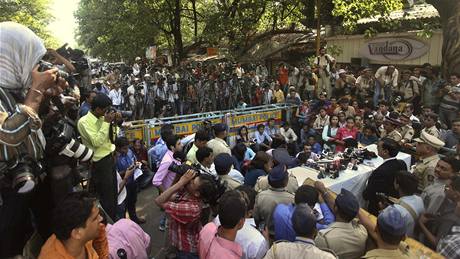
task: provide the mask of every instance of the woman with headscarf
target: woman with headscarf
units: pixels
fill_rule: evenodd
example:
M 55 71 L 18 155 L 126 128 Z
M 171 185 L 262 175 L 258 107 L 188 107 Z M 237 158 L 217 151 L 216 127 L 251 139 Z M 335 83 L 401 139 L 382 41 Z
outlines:
M 44 138 L 41 132 L 41 121 L 37 113 L 46 93 L 53 94 L 58 87 L 66 86 L 65 80 L 57 77 L 57 69 L 52 69 L 39 73 L 37 65 L 45 54 L 46 50 L 41 39 L 25 26 L 11 22 L 2 22 L 0 26 L 0 173 L 6 175 L 0 181 L 0 241 L 0 258 L 11 257 L 21 253 L 30 232 L 29 196 L 24 195 L 34 187 L 33 174 L 27 176 L 19 177 L 19 173 L 23 173 L 27 167 L 31 171 L 38 170 L 38 162 L 42 157 L 45 144 Z

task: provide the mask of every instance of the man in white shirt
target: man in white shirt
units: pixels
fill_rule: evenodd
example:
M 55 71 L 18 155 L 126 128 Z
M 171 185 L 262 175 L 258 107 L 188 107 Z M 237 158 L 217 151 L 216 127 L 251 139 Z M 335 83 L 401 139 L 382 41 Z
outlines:
M 235 242 L 239 244 L 242 247 L 243 253 L 242 259 L 260 259 L 264 258 L 265 254 L 269 249 L 268 236 L 267 232 L 265 237 L 256 227 L 254 219 L 252 215 L 254 207 L 256 197 L 257 193 L 254 189 L 249 186 L 245 185 L 241 185 L 235 189 L 241 193 L 246 203 L 247 210 L 246 215 L 245 222 L 242 228 L 238 231 L 236 235 Z M 220 225 L 219 218 L 217 216 L 213 221 L 218 225 Z
M 237 63 L 235 70 L 235 74 L 237 75 L 238 79 L 241 79 L 244 73 L 245 73 L 243 68 L 242 68 L 240 63 Z
M 123 104 L 123 98 L 121 89 L 120 89 L 118 84 L 115 84 L 113 87 L 112 91 L 111 89 L 108 95 L 109 97 L 112 101 L 112 106 L 117 109 L 120 109 L 122 104 Z
M 296 142 L 298 138 L 297 136 L 290 126 L 288 122 L 284 122 L 281 128 L 280 129 L 280 133 L 284 138 L 287 144 Z
M 137 77 L 140 73 L 140 65 L 138 64 L 141 60 L 141 58 L 140 57 L 136 57 L 135 59 L 135 63 L 134 63 L 132 68 L 133 70 L 133 75 Z
M 136 104 L 136 100 L 135 96 L 136 92 L 136 86 L 138 85 L 139 81 L 139 79 L 137 78 L 135 78 L 133 84 L 132 84 L 127 88 L 128 102 L 128 103 L 131 108 L 131 109 L 135 108 Z
M 262 104 L 267 105 L 272 103 L 273 97 L 273 91 L 269 88 L 269 84 L 268 83 L 264 85 L 263 86 L 264 90 L 263 101 L 262 99 Z
M 375 74 L 375 84 L 373 102 L 375 106 L 380 99 L 380 95 L 383 95 L 383 97 L 388 103 L 391 99 L 392 95 L 392 89 L 394 88 L 396 89 L 398 85 L 398 80 L 399 72 L 394 66 L 390 65 L 391 66 L 383 66 L 378 69 Z
M 268 70 L 266 66 L 262 64 L 258 64 L 258 66 L 256 68 L 256 75 L 258 75 L 261 80 L 264 81 L 265 81 L 265 80 L 268 75 Z
M 328 54 L 326 54 L 326 50 L 323 46 L 320 50 L 320 55 L 315 58 L 315 64 L 318 69 L 318 87 L 317 91 L 319 92 L 323 92 L 323 91 L 327 93 L 327 97 L 330 98 L 332 93 L 331 82 L 331 70 L 333 67 L 335 63 L 335 59 L 331 56 Z

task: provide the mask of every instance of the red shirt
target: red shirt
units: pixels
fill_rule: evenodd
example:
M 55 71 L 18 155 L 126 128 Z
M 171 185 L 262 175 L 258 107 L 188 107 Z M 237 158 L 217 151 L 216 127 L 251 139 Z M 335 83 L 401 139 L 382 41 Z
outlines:
M 335 115 L 334 114 L 335 109 L 339 106 L 336 104 L 334 105 L 330 105 L 329 107 L 326 111 L 329 116 Z
M 349 138 L 357 139 L 357 137 L 358 129 L 354 127 L 350 130 L 346 127 L 342 127 L 344 128 L 339 128 L 335 137 L 335 139 L 344 141 L 342 140 Z M 338 145 L 340 144 L 336 145 L 336 152 L 343 152 L 345 149 L 346 148 L 342 145 Z
M 289 79 L 288 78 L 288 69 L 287 69 L 283 67 L 279 69 L 279 77 L 278 81 L 280 82 L 280 85 L 284 86 L 288 84 Z
M 199 237 L 199 233 L 202 228 L 200 220 L 201 213 L 203 204 L 202 204 L 201 200 L 191 195 L 185 191 L 180 191 L 174 200 L 164 204 L 163 207 L 169 216 L 169 239 L 172 245 L 180 251 L 192 253 L 198 253 L 197 246 Z

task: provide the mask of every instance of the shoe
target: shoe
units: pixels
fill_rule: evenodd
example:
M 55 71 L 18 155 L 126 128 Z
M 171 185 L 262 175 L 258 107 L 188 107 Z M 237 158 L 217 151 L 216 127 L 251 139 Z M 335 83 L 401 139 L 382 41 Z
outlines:
M 147 223 L 145 222 L 147 221 L 143 218 L 138 218 L 132 221 L 134 221 L 134 222 L 140 225 L 141 224 Z

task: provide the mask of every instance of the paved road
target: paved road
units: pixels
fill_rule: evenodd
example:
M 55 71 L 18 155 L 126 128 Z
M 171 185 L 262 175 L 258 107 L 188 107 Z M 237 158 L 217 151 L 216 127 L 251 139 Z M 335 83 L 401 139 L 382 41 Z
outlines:
M 154 202 L 154 198 L 157 197 L 158 193 L 157 189 L 153 187 L 149 187 L 141 191 L 138 195 L 137 208 L 137 212 L 138 216 L 145 218 L 147 222 L 141 225 L 145 232 L 149 234 L 151 238 L 151 251 L 150 255 L 155 257 L 155 259 L 160 259 L 164 258 L 164 254 L 161 249 L 167 241 L 166 232 L 162 232 L 158 230 L 158 226 L 160 218 L 162 213 L 158 207 Z

